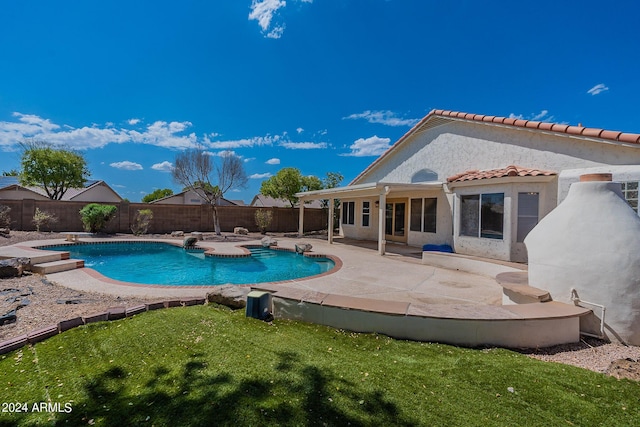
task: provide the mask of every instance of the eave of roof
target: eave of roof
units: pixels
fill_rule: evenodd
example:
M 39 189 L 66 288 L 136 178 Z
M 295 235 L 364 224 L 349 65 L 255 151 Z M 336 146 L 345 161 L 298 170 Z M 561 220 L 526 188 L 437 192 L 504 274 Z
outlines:
M 406 140 L 421 129 L 427 121 L 435 117 L 497 125 L 526 129 L 534 131 L 540 131 L 575 137 L 583 137 L 597 140 L 621 143 L 626 144 L 636 144 L 640 145 L 640 134 L 586 127 L 519 119 L 469 113 L 446 110 L 437 110 L 435 109 L 431 111 L 411 129 L 406 133 L 379 157 L 357 176 L 351 181 L 350 185 L 356 183 L 387 156 Z

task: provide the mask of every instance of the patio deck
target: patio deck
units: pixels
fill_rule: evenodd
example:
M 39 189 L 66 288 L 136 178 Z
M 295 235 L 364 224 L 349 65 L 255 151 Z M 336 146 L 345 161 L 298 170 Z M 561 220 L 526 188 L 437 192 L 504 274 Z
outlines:
M 334 273 L 309 278 L 245 287 L 247 294 L 250 289 L 268 290 L 273 296 L 273 309 L 276 316 L 293 318 L 361 332 L 377 332 L 400 338 L 445 342 L 462 345 L 499 345 L 509 347 L 540 347 L 580 340 L 579 318 L 590 311 L 560 303 L 543 303 L 502 306 L 503 288 L 494 276 L 423 264 L 420 248 L 388 243 L 386 256 L 379 256 L 374 242 L 337 240 L 331 245 L 323 240 L 282 238 L 278 240 L 278 247 L 294 248 L 296 243 L 302 241 L 313 245 L 313 252 L 338 257 L 343 263 Z M 72 289 L 119 295 L 176 298 L 201 297 L 220 288 L 215 286 L 165 286 L 132 284 L 108 279 L 88 267 L 46 275 L 50 280 Z M 199 246 L 217 253 L 235 254 L 242 253 L 241 245 L 260 244 L 260 241 L 232 242 L 213 242 L 201 241 Z M 57 244 L 65 242 L 49 241 L 23 243 L 13 248 L 17 256 L 27 256 L 34 253 L 33 246 Z M 491 271 L 513 272 L 522 270 L 522 266 L 490 262 Z M 8 255 L 12 247 L 0 248 L 0 257 Z M 99 242 L 106 239 L 88 238 L 82 240 Z M 159 240 L 175 244 L 182 240 Z M 482 263 L 482 259 L 474 258 L 474 262 Z

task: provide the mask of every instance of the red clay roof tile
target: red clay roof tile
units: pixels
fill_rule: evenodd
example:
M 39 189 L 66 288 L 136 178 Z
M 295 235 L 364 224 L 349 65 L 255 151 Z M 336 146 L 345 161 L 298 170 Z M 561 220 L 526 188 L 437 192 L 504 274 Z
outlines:
M 618 140 L 621 142 L 636 143 L 640 143 L 640 134 L 625 133 L 621 133 L 623 134 L 619 135 Z
M 514 165 L 510 165 L 504 168 L 480 171 L 476 170 L 470 170 L 447 178 L 447 182 L 458 182 L 505 177 L 510 176 L 510 177 L 517 176 L 547 176 L 556 175 L 556 172 L 530 168 L 526 168 Z
M 583 136 L 596 137 L 600 137 L 602 132 L 603 132 L 603 129 L 589 128 L 584 128 L 584 130 L 582 133 Z

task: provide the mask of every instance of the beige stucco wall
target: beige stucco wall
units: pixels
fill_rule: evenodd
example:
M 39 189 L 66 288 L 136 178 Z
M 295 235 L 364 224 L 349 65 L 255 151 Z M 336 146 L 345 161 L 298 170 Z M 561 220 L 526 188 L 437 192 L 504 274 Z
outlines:
M 45 196 L 40 195 L 31 191 L 19 189 L 6 189 L 0 191 L 0 199 L 13 200 L 23 200 L 27 199 L 40 200 L 45 200 L 49 199 Z
M 108 188 L 102 185 L 97 185 L 79 194 L 73 198 L 73 201 L 100 202 L 117 203 L 123 200 L 119 197 L 112 191 Z
M 527 262 L 526 246 L 517 240 L 517 192 L 540 192 L 539 220 L 543 218 L 563 200 L 571 183 L 577 181 L 580 174 L 595 172 L 612 172 L 616 181 L 640 180 L 640 146 L 623 145 L 510 127 L 500 127 L 476 123 L 453 121 L 446 124 L 422 131 L 411 137 L 354 184 L 379 182 L 400 183 L 416 182 L 414 177 L 426 170 L 434 172 L 434 179 L 445 183 L 448 177 L 469 170 L 486 170 L 515 165 L 553 171 L 560 174 L 550 182 L 530 180 L 520 177 L 510 181 L 502 179 L 480 180 L 470 186 L 460 185 L 445 189 L 439 194 L 437 234 L 408 232 L 408 245 L 420 246 L 426 243 L 450 243 L 458 253 L 482 256 L 503 260 Z M 459 236 L 459 219 L 456 211 L 462 194 L 479 194 L 494 192 L 505 192 L 505 207 L 504 240 Z M 377 239 L 377 216 L 371 216 L 374 226 L 364 231 L 357 226 L 361 208 L 356 207 L 356 226 L 344 226 L 344 236 L 361 239 Z M 433 197 L 426 193 L 391 193 L 388 198 Z
M 455 205 L 454 212 L 460 212 L 460 197 L 464 195 L 473 195 L 485 193 L 504 193 L 504 218 L 503 239 L 492 239 L 460 235 L 460 215 L 456 213 L 453 217 L 453 238 L 455 251 L 462 254 L 487 257 L 500 260 L 522 262 L 527 262 L 527 250 L 523 242 L 517 242 L 518 198 L 518 193 L 535 192 L 539 193 L 538 222 L 556 207 L 556 193 L 557 185 L 555 180 L 548 182 L 535 182 L 535 178 L 526 177 L 525 182 L 512 178 L 506 178 L 491 180 L 496 183 L 488 186 L 481 181 L 470 182 L 477 184 L 454 188 L 454 201 Z
M 445 181 L 449 177 L 462 172 L 475 169 L 482 170 L 499 168 L 514 164 L 525 167 L 531 167 L 559 172 L 566 169 L 577 169 L 610 165 L 636 165 L 636 171 L 640 172 L 640 146 L 625 146 L 617 144 L 600 142 L 510 127 L 498 127 L 478 123 L 453 122 L 419 133 L 405 141 L 401 149 L 394 151 L 355 184 L 371 182 L 390 182 L 409 183 L 413 175 L 419 171 L 428 168 L 437 173 L 439 181 Z

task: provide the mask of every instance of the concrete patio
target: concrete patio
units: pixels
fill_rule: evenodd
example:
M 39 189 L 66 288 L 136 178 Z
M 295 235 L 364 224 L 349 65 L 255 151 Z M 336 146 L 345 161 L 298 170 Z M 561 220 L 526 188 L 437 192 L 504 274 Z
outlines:
M 590 310 L 554 301 L 503 305 L 503 285 L 495 279 L 498 273 L 521 275 L 527 270 L 521 265 L 453 255 L 424 255 L 418 248 L 401 245 L 388 244 L 386 256 L 379 256 L 374 242 L 335 240 L 333 244 L 317 239 L 278 238 L 278 247 L 293 250 L 298 242 L 312 243 L 314 253 L 334 257 L 337 267 L 330 273 L 304 279 L 240 286 L 246 294 L 252 289 L 266 291 L 271 295 L 270 308 L 276 317 L 296 319 L 361 332 L 376 332 L 399 338 L 427 341 L 435 341 L 467 346 L 494 345 L 509 347 L 541 347 L 578 341 L 580 337 L 580 317 L 588 315 Z M 207 293 L 219 290 L 220 286 L 185 286 L 143 285 L 112 280 L 89 268 L 75 268 L 47 275 L 49 280 L 79 291 L 99 292 L 116 296 L 136 296 L 168 299 L 203 298 Z M 0 258 L 21 256 L 35 259 L 39 256 L 49 257 L 52 251 L 40 251 L 34 247 L 68 243 L 61 239 L 29 242 L 0 248 Z M 261 244 L 259 240 L 239 242 L 199 241 L 198 246 L 216 254 L 236 256 L 247 252 L 242 246 Z M 81 238 L 85 242 L 116 242 L 120 239 Z M 182 239 L 153 239 L 181 246 Z M 430 265 L 430 260 L 447 267 Z

